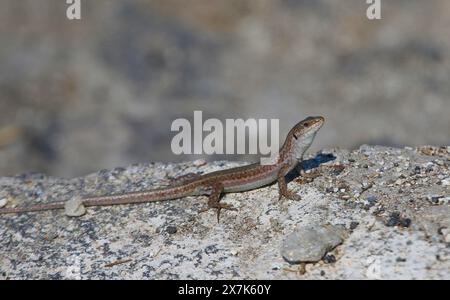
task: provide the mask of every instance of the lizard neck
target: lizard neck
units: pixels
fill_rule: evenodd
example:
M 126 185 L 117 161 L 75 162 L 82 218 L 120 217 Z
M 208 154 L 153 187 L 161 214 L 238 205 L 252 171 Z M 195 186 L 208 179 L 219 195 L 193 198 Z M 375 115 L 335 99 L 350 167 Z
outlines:
M 289 133 L 283 145 L 280 149 L 278 159 L 278 163 L 279 165 L 290 164 L 296 164 L 298 161 L 296 155 L 295 146 L 293 142 L 293 136 Z
M 310 134 L 300 137 L 296 139 L 292 134 L 288 134 L 284 143 L 279 152 L 278 164 L 289 164 L 294 166 L 298 163 L 302 161 L 304 154 L 310 146 L 315 136 L 315 132 L 314 134 Z

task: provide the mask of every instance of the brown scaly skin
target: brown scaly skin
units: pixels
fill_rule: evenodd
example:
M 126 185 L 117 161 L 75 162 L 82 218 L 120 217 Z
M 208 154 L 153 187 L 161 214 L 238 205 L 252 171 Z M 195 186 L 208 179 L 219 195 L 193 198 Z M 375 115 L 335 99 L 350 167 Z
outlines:
M 218 219 L 221 209 L 234 209 L 229 205 L 219 202 L 223 193 L 249 191 L 270 184 L 277 181 L 279 189 L 279 200 L 283 197 L 294 199 L 299 199 L 298 195 L 287 189 L 285 175 L 299 164 L 303 160 L 303 155 L 312 143 L 317 132 L 322 126 L 325 118 L 319 117 L 309 117 L 296 124 L 289 132 L 283 145 L 280 150 L 275 164 L 267 165 L 253 164 L 214 172 L 202 175 L 195 175 L 183 176 L 183 179 L 166 188 L 123 194 L 83 198 L 81 203 L 85 206 L 99 206 L 151 202 L 175 199 L 187 196 L 209 195 L 208 208 L 216 208 Z M 20 208 L 8 208 L 0 209 L 0 214 L 15 213 L 60 209 L 65 208 L 65 201 Z

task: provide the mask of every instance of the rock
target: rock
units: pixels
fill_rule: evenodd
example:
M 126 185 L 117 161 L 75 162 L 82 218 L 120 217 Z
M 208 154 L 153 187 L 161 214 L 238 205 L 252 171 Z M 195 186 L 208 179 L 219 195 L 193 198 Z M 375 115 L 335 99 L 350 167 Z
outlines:
M 90 174 L 84 177 L 62 178 L 36 174 L 22 176 L 0 177 L 0 199 L 7 199 L 9 206 L 20 207 L 69 200 L 66 205 L 66 215 L 80 216 L 87 210 L 91 212 L 80 219 L 68 218 L 60 211 L 0 215 L 0 253 L 1 269 L 12 279 L 73 278 L 72 270 L 83 279 L 295 279 L 319 279 L 322 270 L 328 279 L 450 279 L 450 231 L 450 208 L 448 204 L 448 186 L 441 184 L 448 175 L 447 166 L 433 163 L 436 157 L 408 150 L 377 146 L 366 146 L 352 151 L 333 149 L 327 150 L 329 154 L 307 154 L 306 159 L 313 163 L 311 171 L 321 173 L 313 181 L 301 184 L 292 179 L 288 187 L 302 195 L 302 201 L 278 200 L 278 186 L 274 184 L 248 192 L 225 194 L 222 201 L 238 208 L 238 212 L 223 210 L 218 224 L 215 210 L 199 213 L 205 206 L 206 197 L 188 197 L 178 200 L 98 208 L 83 208 L 79 195 L 110 195 L 151 189 L 166 186 L 168 178 L 190 173 L 204 173 L 243 165 L 243 163 L 220 161 L 197 167 L 198 162 L 137 164 Z M 281 271 L 300 261 L 320 263 L 306 265 L 307 273 Z M 119 260 L 133 258 L 133 264 L 120 264 L 107 269 L 97 267 Z M 429 173 L 423 166 L 419 175 L 410 176 L 416 165 L 425 166 L 429 161 L 434 167 Z M 344 163 L 346 170 L 338 175 L 328 170 Z M 411 186 L 392 184 L 399 178 L 406 179 Z M 351 199 L 341 200 L 343 187 Z M 291 234 L 287 234 L 289 228 L 295 228 L 296 224 L 302 224 Z M 326 227 L 324 224 L 344 224 L 348 232 L 339 225 Z M 384 161 L 384 171 L 380 171 L 379 161 Z M 345 164 L 350 157 L 356 161 L 351 164 Z M 328 251 L 340 243 L 338 251 Z M 35 262 L 45 257 L 45 264 Z M 404 167 L 409 160 L 411 168 Z M 393 227 L 385 226 L 388 220 Z
M 284 259 L 290 263 L 294 264 L 304 262 L 316 262 L 322 259 L 327 252 L 343 242 L 345 232 L 343 228 L 339 226 L 321 225 L 308 225 L 304 226 L 300 226 L 293 232 L 287 236 L 282 245 L 281 253 Z
M 443 228 L 441 231 L 441 232 L 443 236 L 443 238 L 446 243 L 450 243 L 450 228 Z
M 86 209 L 83 204 L 81 197 L 75 197 L 65 202 L 64 212 L 67 216 L 74 217 L 78 217 L 83 215 L 86 213 Z
M 450 184 L 450 177 L 443 179 L 441 182 L 442 185 L 445 186 L 449 186 Z
M 0 198 L 0 208 L 5 207 L 8 202 L 6 198 Z

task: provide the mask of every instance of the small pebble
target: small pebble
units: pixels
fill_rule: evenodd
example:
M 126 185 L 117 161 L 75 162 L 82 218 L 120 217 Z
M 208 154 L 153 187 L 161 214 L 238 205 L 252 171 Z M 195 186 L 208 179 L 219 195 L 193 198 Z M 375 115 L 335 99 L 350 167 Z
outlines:
M 448 205 L 450 202 L 450 196 L 446 196 L 448 197 L 443 197 L 439 199 L 439 204 L 441 204 Z
M 335 256 L 331 254 L 328 254 L 324 256 L 323 261 L 328 264 L 335 263 L 336 261 L 336 260 Z
M 399 225 L 402 227 L 409 227 L 411 224 L 411 219 L 407 218 L 403 219 L 402 218 Z
M 430 199 L 433 204 L 438 204 L 441 197 L 442 196 L 429 196 L 428 199 Z
M 65 214 L 70 217 L 78 217 L 83 215 L 86 213 L 86 209 L 83 204 L 82 199 L 81 197 L 75 197 L 65 202 L 64 211 Z
M 409 227 L 411 224 L 411 219 L 409 218 L 402 218 L 399 212 L 394 212 L 390 214 L 389 218 L 386 222 L 385 225 L 388 226 L 392 226 Z
M 353 221 L 350 223 L 350 229 L 352 230 L 356 229 L 359 224 L 359 222 Z
M 368 202 L 373 205 L 377 202 L 377 197 L 373 195 L 371 195 L 367 197 L 366 200 Z
M 166 228 L 166 232 L 169 234 L 175 234 L 177 231 L 177 227 L 175 226 L 169 226 Z
M 198 159 L 194 161 L 193 160 L 193 165 L 197 167 L 205 165 L 207 162 L 203 159 Z
M 8 202 L 6 198 L 0 198 L 0 208 L 1 208 L 7 205 Z
M 123 167 L 118 167 L 114 168 L 111 172 L 111 173 L 116 174 L 122 173 L 127 170 Z
M 403 182 L 403 180 L 401 179 L 397 179 L 395 182 L 396 185 L 401 185 Z
M 450 243 L 450 233 L 449 233 L 444 236 L 444 240 L 446 243 Z
M 362 182 L 362 187 L 366 188 L 370 186 L 371 184 L 369 182 L 365 181 Z
M 389 217 L 389 218 L 386 223 L 386 226 L 390 226 L 389 227 L 398 225 L 400 221 L 400 214 L 397 212 L 393 212 Z
M 232 256 L 236 256 L 238 253 L 238 251 L 234 249 L 230 251 L 230 253 Z
M 434 163 L 440 166 L 443 166 L 444 164 L 444 162 L 442 160 L 438 159 L 437 159 L 433 161 Z
M 421 170 L 421 167 L 419 166 L 415 166 L 414 170 L 414 174 L 420 174 Z

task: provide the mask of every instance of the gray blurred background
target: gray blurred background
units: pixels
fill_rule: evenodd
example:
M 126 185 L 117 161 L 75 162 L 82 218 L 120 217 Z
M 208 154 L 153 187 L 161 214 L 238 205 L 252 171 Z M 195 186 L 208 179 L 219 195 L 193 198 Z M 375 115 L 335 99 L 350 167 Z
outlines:
M 192 156 L 176 156 L 171 153 L 170 142 L 175 133 L 169 131 L 172 120 L 181 117 L 192 119 L 194 110 L 202 110 L 204 118 L 279 118 L 282 138 L 294 123 L 309 115 L 324 115 L 328 121 L 317 138 L 312 151 L 325 147 L 353 148 L 365 143 L 395 146 L 431 144 L 448 146 L 450 138 L 450 0 L 382 0 L 382 20 L 371 21 L 366 18 L 366 0 L 256 0 L 252 1 L 170 0 L 147 1 L 131 0 L 82 0 L 82 21 L 68 21 L 65 12 L 68 4 L 61 0 L 0 0 L 0 175 L 11 175 L 23 172 L 35 171 L 62 176 L 76 176 L 103 169 L 140 162 L 191 160 Z M 213 156 L 206 159 L 243 160 L 247 157 Z

